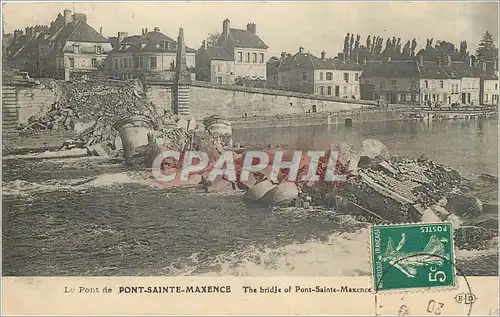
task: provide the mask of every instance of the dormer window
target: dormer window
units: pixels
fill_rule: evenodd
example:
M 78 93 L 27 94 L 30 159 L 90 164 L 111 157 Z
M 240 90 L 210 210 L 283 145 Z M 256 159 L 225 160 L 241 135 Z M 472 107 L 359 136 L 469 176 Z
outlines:
M 80 53 L 80 45 L 78 44 L 74 44 L 73 49 L 74 53 L 76 54 Z
M 99 45 L 95 47 L 96 51 L 96 54 L 102 54 L 102 47 Z

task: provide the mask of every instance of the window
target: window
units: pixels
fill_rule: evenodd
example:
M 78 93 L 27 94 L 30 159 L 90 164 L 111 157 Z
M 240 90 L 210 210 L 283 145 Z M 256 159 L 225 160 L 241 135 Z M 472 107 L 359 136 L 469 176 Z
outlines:
M 75 63 L 74 58 L 69 58 L 70 66 L 72 68 L 76 67 L 75 66 Z
M 264 53 L 260 53 L 260 63 L 264 63 Z
M 228 62 L 226 65 L 226 72 L 229 73 L 231 72 L 231 66 Z
M 327 72 L 326 75 L 326 80 L 332 80 L 333 78 L 333 73 L 331 72 Z
M 380 88 L 384 88 L 385 86 L 385 82 L 386 81 L 382 80 L 380 82 Z
M 123 69 L 124 68 L 123 59 L 120 59 L 120 68 Z
M 97 66 L 97 59 L 93 58 L 92 57 L 91 63 L 93 68 L 96 68 Z
M 302 73 L 302 78 L 303 80 L 307 80 L 307 73 L 305 72 Z
M 359 79 L 359 75 L 357 72 L 355 75 L 355 81 L 358 81 Z
M 424 97 L 424 101 L 428 101 L 429 97 L 428 94 L 425 94 Z
M 243 57 L 242 52 L 238 52 L 238 62 L 243 62 Z
M 429 88 L 429 83 L 426 79 L 426 81 L 424 81 L 424 86 L 425 88 Z
M 144 66 L 142 64 L 142 60 L 143 62 L 142 57 L 137 57 L 136 60 L 136 67 L 140 69 Z
M 78 54 L 79 52 L 80 54 L 80 45 L 76 44 L 75 44 L 73 48 L 74 53 Z
M 495 86 L 495 90 L 498 90 L 498 84 L 496 82 Z
M 348 90 L 348 87 L 347 86 L 343 86 L 343 91 L 344 95 L 347 95 L 348 91 L 347 93 Z
M 217 72 L 221 72 L 221 66 L 219 65 L 217 65 Z
M 364 80 L 364 84 L 367 85 L 371 84 L 370 83 L 370 81 L 368 80 Z
M 406 102 L 406 94 L 400 94 L 400 101 L 405 102 Z
M 128 58 L 124 58 L 124 68 L 128 68 Z
M 444 82 L 442 81 L 440 81 L 440 88 L 444 88 Z
M 391 86 L 396 86 L 396 80 L 391 80 Z
M 154 55 L 153 57 L 150 57 L 150 68 L 152 69 L 156 69 L 157 67 L 157 59 Z
M 257 53 L 253 53 L 253 63 L 257 63 Z
M 100 46 L 96 46 L 96 54 L 102 54 L 102 47 Z
M 216 83 L 218 84 L 222 84 L 222 77 L 216 77 Z
M 246 55 L 246 61 L 247 63 L 250 62 L 250 53 L 249 51 Z
M 320 86 L 319 89 L 321 95 L 324 95 L 324 86 Z
M 323 72 L 320 72 L 320 80 L 323 80 Z
M 485 94 L 485 101 L 488 102 L 488 94 Z
M 355 94 L 358 94 L 358 86 L 355 86 Z
M 115 59 L 114 61 L 115 69 L 116 69 L 120 68 L 118 66 L 118 59 Z
M 332 86 L 328 86 L 327 89 L 327 93 L 328 95 L 332 95 Z
M 344 81 L 348 82 L 349 80 L 349 73 L 344 73 L 343 76 Z

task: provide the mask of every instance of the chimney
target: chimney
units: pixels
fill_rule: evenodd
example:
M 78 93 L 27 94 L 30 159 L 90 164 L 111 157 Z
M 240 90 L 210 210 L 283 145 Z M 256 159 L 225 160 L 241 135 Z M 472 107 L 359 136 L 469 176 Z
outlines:
M 247 26 L 247 30 L 253 33 L 254 34 L 256 34 L 256 24 L 254 23 L 248 23 Z
M 14 30 L 14 42 L 21 36 L 23 35 L 23 31 L 21 30 Z
M 148 29 L 146 27 L 144 30 L 144 34 L 147 34 L 148 33 Z
M 101 25 L 99 32 L 102 36 L 102 31 L 103 29 Z
M 183 28 L 179 28 L 179 32 L 177 40 L 176 55 L 176 64 L 175 62 L 176 70 L 176 78 L 177 82 L 191 81 L 191 76 L 187 68 L 186 55 L 186 51 L 184 39 Z
M 419 55 L 418 58 L 418 66 L 423 66 L 424 62 L 424 58 L 423 55 Z
M 451 66 L 451 56 L 448 54 L 446 54 L 445 57 L 445 63 L 447 66 Z
M 154 27 L 154 31 L 156 32 L 160 32 L 160 28 L 158 27 Z
M 302 53 L 304 49 L 301 45 L 299 48 L 299 53 Z
M 128 36 L 128 33 L 126 32 L 118 32 L 117 38 L 118 42 L 118 44 L 122 44 L 120 43 L 122 42 L 124 38 Z
M 33 39 L 34 35 L 33 32 L 33 28 L 31 27 L 26 27 L 25 30 L 26 39 L 28 40 Z
M 145 34 L 144 29 L 143 27 L 141 30 L 141 35 L 144 35 Z
M 65 25 L 66 25 L 72 22 L 72 18 L 71 11 L 72 10 L 66 9 L 62 12 L 64 12 L 64 21 Z
M 202 43 L 202 48 L 206 50 L 207 49 L 207 45 L 206 40 L 203 40 Z
M 321 53 L 321 59 L 324 60 L 325 60 L 325 56 L 326 54 L 323 50 Z
M 72 21 L 80 21 L 87 22 L 86 14 L 82 13 L 74 13 L 73 16 Z
M 469 66 L 473 67 L 475 64 L 475 60 L 474 56 L 470 56 L 469 61 Z
M 346 57 L 344 53 L 340 53 L 339 55 L 340 59 L 343 63 L 345 63 Z
M 230 30 L 230 23 L 229 19 L 226 18 L 223 22 L 223 35 L 227 38 L 228 38 Z

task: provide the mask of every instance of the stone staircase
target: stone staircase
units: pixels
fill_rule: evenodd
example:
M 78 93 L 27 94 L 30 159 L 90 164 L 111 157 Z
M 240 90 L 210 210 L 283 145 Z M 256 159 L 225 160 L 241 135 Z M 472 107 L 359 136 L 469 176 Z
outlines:
M 16 87 L 8 86 L 2 86 L 2 132 L 3 138 L 18 135 L 16 128 L 19 122 L 19 111 L 17 101 L 17 94 Z

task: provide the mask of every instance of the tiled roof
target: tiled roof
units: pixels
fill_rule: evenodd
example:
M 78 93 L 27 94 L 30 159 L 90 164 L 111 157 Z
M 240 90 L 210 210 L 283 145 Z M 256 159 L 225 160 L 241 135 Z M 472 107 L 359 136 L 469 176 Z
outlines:
M 420 76 L 421 78 L 436 79 L 449 79 L 450 77 L 448 74 L 438 63 L 429 61 L 425 61 L 424 60 L 423 65 L 419 66 Z
M 494 66 L 493 62 L 489 61 L 487 61 L 485 67 L 486 65 L 486 69 L 483 68 L 483 65 L 484 64 L 480 63 L 475 67 L 477 72 L 478 76 L 485 80 L 499 80 L 499 78 L 495 72 Z
M 356 71 L 362 71 L 362 66 L 354 60 L 350 59 L 343 61 L 337 58 L 331 60 L 335 66 L 336 71 L 337 70 Z
M 465 77 L 470 78 L 479 77 L 479 73 L 476 69 L 476 68 L 472 66 L 471 67 L 469 63 L 461 62 L 456 62 L 454 60 L 451 64 L 451 67 L 456 74 L 458 78 L 463 78 Z
M 126 37 L 122 40 L 119 52 L 143 52 L 172 53 L 176 53 L 176 41 L 162 33 L 157 31 L 152 31 L 142 35 L 134 35 Z M 118 46 L 118 41 L 116 37 L 109 38 L 116 53 Z M 186 53 L 193 53 L 197 51 L 192 48 L 186 46 Z M 165 43 L 169 43 L 167 48 L 164 45 Z
M 70 22 L 59 31 L 55 39 L 57 42 L 62 41 L 60 42 L 71 41 L 79 42 L 102 43 L 108 43 L 111 41 L 106 38 L 96 31 L 84 21 L 76 21 L 74 22 Z
M 217 46 L 213 47 L 207 47 L 206 51 L 212 60 L 219 60 L 232 61 L 235 59 L 222 47 Z
M 401 61 L 392 61 L 388 62 L 384 61 L 368 61 L 365 66 L 362 73 L 362 77 L 371 77 L 394 78 L 419 78 L 420 74 L 419 69 L 416 62 L 412 60 Z
M 264 43 L 260 37 L 252 32 L 247 30 L 230 28 L 229 31 L 229 39 L 233 42 L 235 47 L 247 48 L 266 49 L 269 47 Z M 218 44 L 222 46 L 226 40 L 223 33 L 219 39 Z

